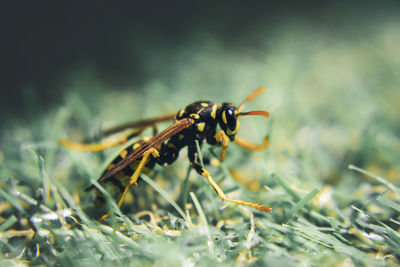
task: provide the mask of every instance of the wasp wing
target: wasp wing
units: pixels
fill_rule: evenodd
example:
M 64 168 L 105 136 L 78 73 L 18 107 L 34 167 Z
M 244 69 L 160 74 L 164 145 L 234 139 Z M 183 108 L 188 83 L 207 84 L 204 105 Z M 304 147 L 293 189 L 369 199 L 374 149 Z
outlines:
M 108 136 L 127 129 L 141 128 L 145 129 L 146 128 L 154 125 L 159 122 L 165 121 L 172 120 L 175 118 L 177 113 L 172 113 L 162 116 L 160 116 L 143 120 L 128 123 L 124 124 L 108 129 L 104 132 L 104 136 Z
M 150 148 L 154 148 L 160 145 L 167 140 L 178 133 L 192 125 L 195 121 L 191 118 L 187 118 L 180 120 L 175 123 L 160 133 L 154 136 L 149 140 L 126 156 L 125 158 L 118 163 L 110 170 L 103 174 L 103 176 L 99 178 L 98 182 L 103 183 L 111 177 L 121 171 L 132 162 L 137 159 L 141 158 Z M 84 191 L 88 191 L 93 188 L 93 185 L 88 188 Z

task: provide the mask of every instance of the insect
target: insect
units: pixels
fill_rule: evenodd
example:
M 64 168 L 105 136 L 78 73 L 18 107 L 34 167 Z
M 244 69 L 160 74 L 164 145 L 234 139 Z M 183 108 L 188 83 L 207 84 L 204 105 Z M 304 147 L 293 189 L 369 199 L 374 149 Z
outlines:
M 153 169 L 156 164 L 163 166 L 170 165 L 177 159 L 182 148 L 187 147 L 189 161 L 196 172 L 207 179 L 222 201 L 226 201 L 255 208 L 270 213 L 271 208 L 256 203 L 227 197 L 214 180 L 209 172 L 201 165 L 196 145 L 196 139 L 200 146 L 206 141 L 209 145 L 221 145 L 220 161 L 225 161 L 225 154 L 228 144 L 232 141 L 247 149 L 256 150 L 263 150 L 267 148 L 269 143 L 268 137 L 264 138 L 263 143 L 259 145 L 251 143 L 235 135 L 239 128 L 239 118 L 243 116 L 258 115 L 268 118 L 270 113 L 263 111 L 241 112 L 245 105 L 254 98 L 264 92 L 265 88 L 261 87 L 252 93 L 237 107 L 230 103 L 217 104 L 209 101 L 198 101 L 189 105 L 175 113 L 123 125 L 110 129 L 104 133 L 105 136 L 129 129 L 138 129 L 135 133 L 116 141 L 93 144 L 76 143 L 65 139 L 60 140 L 60 144 L 71 149 L 85 151 L 99 151 L 125 142 L 149 127 L 156 129 L 156 124 L 161 121 L 174 120 L 173 124 L 158 134 L 155 129 L 154 136 L 148 139 L 142 139 L 136 142 L 131 146 L 121 152 L 107 168 L 98 180 L 99 184 L 111 183 L 121 191 L 117 206 L 121 206 L 130 188 L 137 183 L 141 173 Z M 86 191 L 93 189 L 95 185 L 91 185 Z M 99 194 L 97 200 L 102 201 Z M 106 219 L 107 215 L 101 219 Z

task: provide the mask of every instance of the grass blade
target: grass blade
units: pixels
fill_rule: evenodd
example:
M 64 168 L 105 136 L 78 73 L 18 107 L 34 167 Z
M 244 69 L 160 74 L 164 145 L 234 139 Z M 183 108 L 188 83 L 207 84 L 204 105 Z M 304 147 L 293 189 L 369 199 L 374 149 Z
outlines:
M 312 199 L 320 192 L 318 189 L 315 188 L 312 190 L 304 197 L 298 202 L 297 202 L 295 206 L 292 207 L 287 216 L 287 221 L 290 221 L 297 212 L 301 209 Z
M 366 175 L 370 177 L 383 184 L 394 192 L 395 192 L 398 198 L 399 198 L 400 192 L 398 188 L 393 184 L 384 178 L 363 169 L 350 164 L 348 167 L 350 170 L 354 170 Z
M 167 192 L 166 192 L 159 186 L 146 175 L 142 173 L 141 175 L 140 175 L 143 180 L 151 186 L 167 200 L 176 210 L 182 217 L 186 222 L 186 215 L 184 212 L 175 201 L 171 199 Z

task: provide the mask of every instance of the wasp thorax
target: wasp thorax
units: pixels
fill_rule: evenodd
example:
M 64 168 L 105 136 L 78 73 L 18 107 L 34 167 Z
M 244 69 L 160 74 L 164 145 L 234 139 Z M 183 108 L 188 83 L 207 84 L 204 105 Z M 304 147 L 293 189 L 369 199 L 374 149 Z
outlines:
M 218 110 L 218 121 L 221 128 L 232 141 L 237 131 L 239 126 L 239 122 L 237 119 L 236 111 L 236 107 L 232 104 L 228 103 L 225 103 L 221 104 Z

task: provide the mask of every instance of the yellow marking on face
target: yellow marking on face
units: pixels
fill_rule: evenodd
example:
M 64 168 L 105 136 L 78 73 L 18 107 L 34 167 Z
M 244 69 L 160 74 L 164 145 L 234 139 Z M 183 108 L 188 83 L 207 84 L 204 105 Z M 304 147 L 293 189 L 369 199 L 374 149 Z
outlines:
M 217 106 L 215 103 L 212 108 L 211 116 L 214 120 L 216 118 Z
M 227 135 L 231 135 L 229 136 L 236 134 L 238 130 L 240 122 L 239 124 L 239 121 L 237 121 L 236 127 L 233 131 L 229 129 L 229 126 L 226 131 Z
M 239 128 L 240 123 L 241 122 L 237 120 L 236 124 L 237 122 L 236 127 L 234 131 L 235 132 L 237 132 Z
M 208 107 L 210 105 L 207 103 L 202 103 L 200 104 L 204 107 Z
M 205 127 L 205 122 L 202 122 L 197 124 L 197 128 L 200 132 L 204 132 L 203 131 Z
M 181 109 L 179 112 L 178 117 L 182 117 L 185 111 L 185 109 Z
M 225 109 L 222 114 L 222 119 L 225 125 L 226 124 L 227 124 L 226 114 L 225 113 Z
M 111 170 L 111 169 L 116 165 L 112 163 L 107 166 L 107 171 Z
M 124 159 L 128 153 L 128 151 L 126 150 L 124 150 L 120 152 L 121 159 L 122 157 Z
M 182 140 L 185 136 L 182 134 L 179 135 L 179 140 Z

